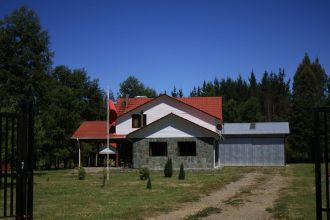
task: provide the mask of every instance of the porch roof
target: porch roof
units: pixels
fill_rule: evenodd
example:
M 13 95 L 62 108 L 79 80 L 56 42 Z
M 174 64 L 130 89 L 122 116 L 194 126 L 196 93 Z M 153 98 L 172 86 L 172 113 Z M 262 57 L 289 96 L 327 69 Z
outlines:
M 107 126 L 106 121 L 84 121 L 74 133 L 71 138 L 72 139 L 91 140 L 106 140 L 107 138 L 107 130 L 106 126 Z M 109 139 L 112 140 L 116 140 L 125 139 L 127 135 L 115 134 L 109 134 Z

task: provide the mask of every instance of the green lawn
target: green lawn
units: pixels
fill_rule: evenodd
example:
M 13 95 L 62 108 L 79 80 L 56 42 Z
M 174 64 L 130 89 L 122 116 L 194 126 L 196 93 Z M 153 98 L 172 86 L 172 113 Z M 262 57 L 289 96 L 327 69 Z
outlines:
M 274 217 L 278 219 L 303 219 L 310 220 L 315 219 L 315 189 L 314 168 L 314 164 L 291 164 L 286 167 L 285 177 L 288 178 L 289 182 L 288 186 L 282 189 L 280 198 L 276 201 L 275 206 L 271 211 Z
M 146 189 L 146 181 L 139 180 L 139 175 L 137 169 L 130 172 L 111 171 L 110 181 L 102 188 L 102 172 L 87 175 L 85 180 L 77 180 L 77 174 L 74 174 L 72 170 L 46 171 L 36 173 L 35 182 L 35 193 L 34 214 L 36 219 L 140 219 L 145 216 L 149 216 L 156 212 L 164 211 L 165 212 L 173 208 L 180 203 L 195 200 L 217 188 L 220 188 L 230 182 L 235 181 L 242 177 L 242 174 L 251 171 L 251 168 L 225 168 L 221 170 L 197 172 L 186 172 L 186 180 L 178 180 L 176 171 L 172 178 L 163 178 L 163 172 L 151 172 L 152 186 L 151 190 Z
M 36 219 L 141 219 L 144 217 L 153 215 L 158 212 L 166 212 L 173 209 L 180 204 L 184 202 L 196 200 L 202 196 L 208 194 L 215 189 L 219 189 L 230 182 L 239 180 L 245 173 L 255 171 L 268 173 L 279 169 L 281 174 L 287 178 L 289 182 L 281 191 L 280 197 L 276 202 L 274 207 L 266 209 L 272 213 L 275 218 L 282 219 L 315 219 L 315 199 L 314 176 L 314 166 L 311 164 L 291 164 L 283 168 L 260 168 L 238 167 L 227 167 L 221 170 L 192 172 L 193 171 L 186 171 L 186 180 L 178 180 L 177 176 L 179 172 L 174 172 L 173 178 L 163 178 L 163 172 L 151 172 L 152 186 L 151 190 L 146 189 L 147 182 L 139 180 L 138 170 L 133 170 L 122 172 L 118 170 L 110 172 L 110 181 L 102 188 L 102 181 L 103 177 L 102 172 L 98 173 L 88 173 L 85 180 L 77 180 L 77 174 L 71 170 L 64 170 L 36 172 L 35 181 L 34 214 Z

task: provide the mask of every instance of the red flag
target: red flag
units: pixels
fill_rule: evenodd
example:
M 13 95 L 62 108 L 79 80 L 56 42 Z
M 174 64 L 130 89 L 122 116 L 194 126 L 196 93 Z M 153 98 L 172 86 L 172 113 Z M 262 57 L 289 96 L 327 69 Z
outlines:
M 109 100 L 109 123 L 112 124 L 116 121 L 117 117 L 117 111 L 115 106 L 112 100 Z

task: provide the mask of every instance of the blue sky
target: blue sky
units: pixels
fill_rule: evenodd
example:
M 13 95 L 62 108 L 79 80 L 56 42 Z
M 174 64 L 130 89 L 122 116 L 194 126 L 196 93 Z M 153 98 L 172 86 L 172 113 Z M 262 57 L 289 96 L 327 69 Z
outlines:
M 216 76 L 220 79 L 228 77 L 236 78 L 240 73 L 245 80 L 253 69 L 259 81 L 265 70 L 277 72 L 279 68 L 284 68 L 288 78 L 292 78 L 298 65 L 306 51 L 313 60 L 318 56 L 326 72 L 330 74 L 330 5 L 329 1 L 276 0 L 272 1 L 246 1 L 174 0 L 147 0 L 93 1 L 78 0 L 66 1 L 62 0 L 50 1 L 37 0 L 29 1 L 14 1 L 0 0 L 0 17 L 2 18 L 16 8 L 22 5 L 26 5 L 36 11 L 39 16 L 44 29 L 48 30 L 50 36 L 51 48 L 55 53 L 53 65 L 66 65 L 71 68 L 85 68 L 92 78 L 98 78 L 103 89 L 110 87 L 116 95 L 120 83 L 130 75 L 134 75 L 146 85 L 154 88 L 159 92 L 166 90 L 170 92 L 175 84 L 177 88 L 182 88 L 185 95 L 189 95 L 189 91 L 196 85 L 201 85 L 204 80 L 213 80 Z

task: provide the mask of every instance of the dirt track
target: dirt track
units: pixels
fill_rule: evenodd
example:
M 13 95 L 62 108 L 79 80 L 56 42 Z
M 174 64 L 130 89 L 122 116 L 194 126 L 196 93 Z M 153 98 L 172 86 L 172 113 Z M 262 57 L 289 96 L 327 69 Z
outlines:
M 183 219 L 188 216 L 192 215 L 205 208 L 210 207 L 221 208 L 221 213 L 211 215 L 202 219 L 226 219 L 230 220 L 247 219 L 251 220 L 256 219 L 272 219 L 270 214 L 266 211 L 267 208 L 271 208 L 278 195 L 280 190 L 286 183 L 285 178 L 278 173 L 272 173 L 255 172 L 246 174 L 241 180 L 229 184 L 220 190 L 215 191 L 208 196 L 203 197 L 199 201 L 187 203 L 180 207 L 176 210 L 171 212 L 147 219 L 154 220 Z

